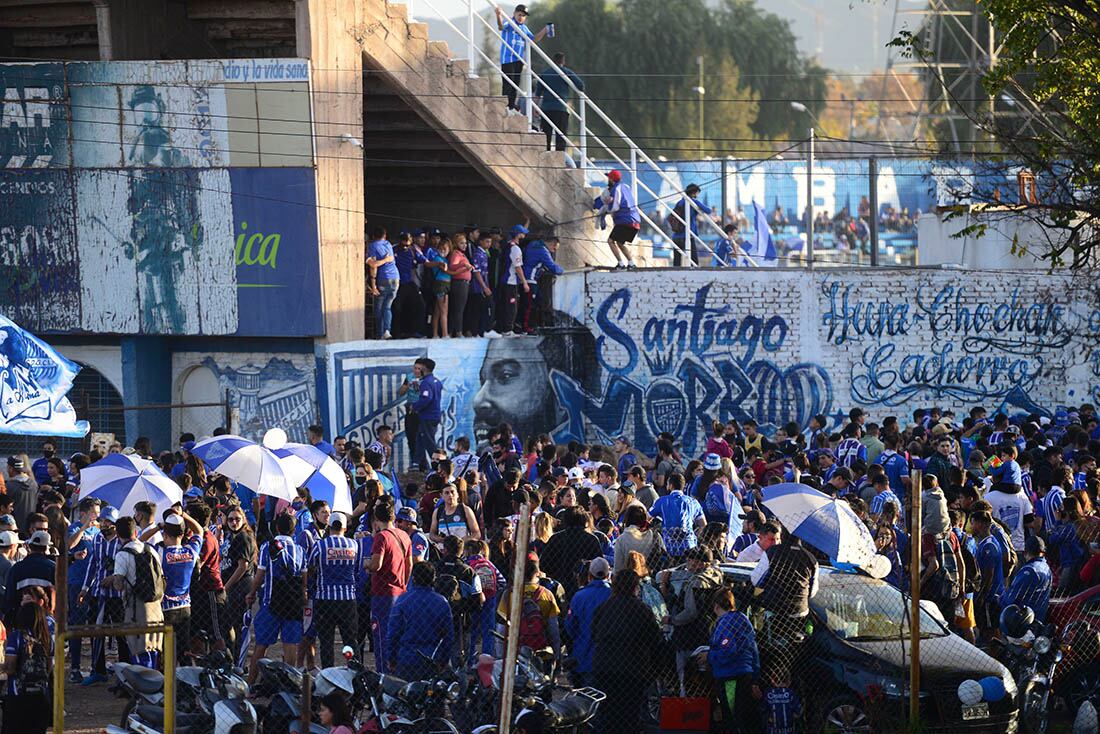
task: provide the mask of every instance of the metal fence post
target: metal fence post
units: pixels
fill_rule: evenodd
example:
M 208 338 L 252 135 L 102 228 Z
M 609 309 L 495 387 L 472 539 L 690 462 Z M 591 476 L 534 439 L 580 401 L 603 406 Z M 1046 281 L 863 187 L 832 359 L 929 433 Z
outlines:
M 527 121 L 529 127 L 533 124 L 534 114 L 533 110 L 532 87 L 532 81 L 533 71 L 531 65 L 531 43 L 529 40 L 524 49 L 524 62 L 523 93 L 525 96 L 525 105 Z
M 878 265 L 879 253 L 878 210 L 877 178 L 878 174 L 877 159 L 873 156 L 868 160 L 869 184 L 869 195 L 870 219 L 868 223 L 870 236 L 870 263 L 873 267 Z
M 806 210 L 807 240 L 806 254 L 808 267 L 812 270 L 814 263 L 814 211 L 813 188 L 814 150 L 814 129 L 810 127 L 807 154 L 808 165 L 807 174 L 807 206 Z
M 922 474 L 921 470 L 912 470 L 911 475 L 910 497 L 910 587 L 911 599 L 910 622 L 910 698 L 909 722 L 912 727 L 919 719 L 920 667 L 920 568 L 922 529 L 921 506 Z
M 175 730 L 176 700 L 175 684 L 176 648 L 177 641 L 175 637 L 174 628 L 170 625 L 165 625 L 162 640 L 164 679 L 164 734 L 174 734 Z
M 588 170 L 587 163 L 588 159 L 587 146 L 587 140 L 588 132 L 587 127 L 586 104 L 586 97 L 584 93 L 580 93 L 579 98 L 579 114 L 580 136 L 580 148 L 581 168 L 585 175 L 587 185 L 587 176 Z
M 512 722 L 511 717 L 512 702 L 514 695 L 515 671 L 519 645 L 519 623 L 524 591 L 527 550 L 530 534 L 530 506 L 526 503 L 520 510 L 519 525 L 517 529 L 512 581 L 512 589 L 509 604 L 508 629 L 502 673 L 503 677 L 502 688 L 499 734 L 510 734 Z
M 68 564 L 67 542 L 64 548 L 58 548 L 59 553 L 55 567 L 54 587 L 55 591 L 55 618 L 53 686 L 53 729 L 56 734 L 64 734 L 64 697 L 65 675 L 65 650 L 67 638 L 67 607 L 68 595 L 67 586 Z
M 225 429 L 231 434 L 235 433 L 232 424 L 232 414 L 230 389 L 226 387 L 224 395 Z
M 477 78 L 476 63 L 476 53 L 474 35 L 474 12 L 472 0 L 467 0 L 467 55 L 469 68 L 468 69 L 468 78 Z

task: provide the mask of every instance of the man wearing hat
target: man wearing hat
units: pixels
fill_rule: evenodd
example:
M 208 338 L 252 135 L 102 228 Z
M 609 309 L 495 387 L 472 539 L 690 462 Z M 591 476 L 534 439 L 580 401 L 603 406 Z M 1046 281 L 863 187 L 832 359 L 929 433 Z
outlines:
M 578 662 L 571 676 L 574 685 L 580 687 L 592 684 L 592 661 L 593 653 L 592 632 L 595 610 L 611 596 L 610 581 L 611 569 L 607 560 L 601 556 L 590 560 L 587 565 L 587 573 L 588 583 L 574 594 L 570 603 L 565 622 L 565 629 L 572 641 L 571 654 Z
M 519 292 L 530 293 L 530 285 L 526 278 L 523 265 L 524 256 L 520 243 L 530 231 L 525 225 L 517 224 L 511 228 L 509 240 L 505 245 L 507 263 L 499 293 L 500 312 L 498 317 L 497 330 L 503 335 L 509 335 L 514 331 L 518 307 Z
M 78 603 L 85 604 L 91 602 L 96 625 L 119 624 L 123 621 L 123 607 L 122 592 L 103 581 L 113 574 L 115 556 L 122 547 L 115 531 L 115 524 L 119 518 L 118 510 L 110 506 L 105 506 L 100 509 L 98 523 L 100 532 L 94 537 L 85 576 L 82 581 Z M 85 686 L 107 681 L 104 638 L 97 637 L 92 639 L 92 672 L 80 684 Z M 125 637 L 118 637 L 119 661 L 127 662 L 131 659 Z
M 329 526 L 328 533 L 313 544 L 307 563 L 307 576 L 312 578 L 316 583 L 313 629 L 318 641 L 322 668 L 333 666 L 335 631 L 338 626 L 343 644 L 354 644 L 358 639 L 358 606 L 356 602 L 356 578 L 359 562 L 358 544 L 352 539 L 345 536 L 348 519 L 342 512 L 332 512 L 328 520 Z
M 1015 573 L 1001 599 L 1002 608 L 1014 604 L 1031 608 L 1037 622 L 1045 622 L 1050 600 L 1052 581 L 1052 573 L 1045 557 L 1046 545 L 1041 536 L 1027 536 L 1025 543 L 1025 561 Z
M 68 573 L 68 625 L 82 625 L 87 623 L 88 606 L 78 603 L 89 561 L 90 552 L 95 538 L 99 533 L 98 522 L 101 501 L 94 497 L 86 497 L 79 502 L 76 518 L 70 525 L 66 536 L 68 545 L 69 558 Z M 69 644 L 70 664 L 69 682 L 76 683 L 82 682 L 84 676 L 81 670 L 81 639 L 73 638 Z
M 435 549 L 430 542 L 427 536 L 419 530 L 417 513 L 414 507 L 406 505 L 400 508 L 396 514 L 396 526 L 409 536 L 412 546 L 412 558 L 413 564 L 432 560 L 431 555 Z
M 55 599 L 54 581 L 55 577 L 55 562 L 50 555 L 52 544 L 49 532 L 42 530 L 35 530 L 28 539 L 26 543 L 28 554 L 24 559 L 13 565 L 8 575 L 4 606 L 5 622 L 9 629 L 14 625 L 16 612 L 21 603 L 23 591 L 31 587 L 41 587 L 47 594 L 47 608 L 54 609 Z
M 18 534 L 12 530 L 0 530 L 0 598 L 5 593 L 8 573 L 15 563 L 15 557 L 21 544 Z
M 165 625 L 173 627 L 176 634 L 176 665 L 183 665 L 190 647 L 191 633 L 191 581 L 202 550 L 203 530 L 199 523 L 185 513 L 177 514 L 173 513 L 165 516 L 162 530 L 164 541 L 160 551 L 161 564 L 165 577 L 165 589 L 161 602 Z
M 640 214 L 630 186 L 623 186 L 621 173 L 615 168 L 607 173 L 608 187 L 594 202 L 593 207 L 596 211 L 601 230 L 606 228 L 606 215 L 611 214 L 613 226 L 608 239 L 608 244 L 617 261 L 616 269 L 628 268 L 632 270 L 636 267 L 625 246 L 634 241 L 640 228 Z
M 36 511 L 38 495 L 38 485 L 31 475 L 25 455 L 14 455 L 7 458 L 8 474 L 6 483 L 8 496 L 13 499 L 13 507 L 12 511 L 18 523 L 24 523 L 29 514 Z
M 517 93 L 521 86 L 527 44 L 531 38 L 537 43 L 548 33 L 548 27 L 544 27 L 536 35 L 525 25 L 528 14 L 526 5 L 520 4 L 515 6 L 511 22 L 506 22 L 504 12 L 499 6 L 495 6 L 496 18 L 501 37 L 500 56 L 501 70 L 506 80 L 502 81 L 502 93 L 508 98 L 508 115 L 521 113 L 520 108 L 517 103 Z

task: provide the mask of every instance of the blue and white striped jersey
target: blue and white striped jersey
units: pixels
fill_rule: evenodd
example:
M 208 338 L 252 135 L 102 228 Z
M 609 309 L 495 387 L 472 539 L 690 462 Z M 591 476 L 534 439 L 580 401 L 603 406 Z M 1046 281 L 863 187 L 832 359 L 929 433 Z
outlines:
M 102 583 L 104 578 L 113 574 L 114 570 L 114 558 L 121 549 L 121 545 L 117 536 L 108 540 L 98 533 L 93 540 L 85 575 L 83 586 L 92 595 L 99 598 L 121 598 L 122 592 L 112 587 L 104 587 Z
M 309 557 L 309 567 L 316 580 L 316 591 L 313 598 L 317 600 L 338 601 L 356 600 L 356 578 L 359 561 L 358 543 L 354 540 L 340 535 L 331 535 L 319 540 L 314 544 Z
M 263 544 L 258 555 L 257 569 L 266 571 L 260 597 L 260 603 L 262 607 L 267 607 L 270 603 L 274 579 L 300 575 L 304 572 L 306 566 L 304 550 L 288 536 L 281 535 Z

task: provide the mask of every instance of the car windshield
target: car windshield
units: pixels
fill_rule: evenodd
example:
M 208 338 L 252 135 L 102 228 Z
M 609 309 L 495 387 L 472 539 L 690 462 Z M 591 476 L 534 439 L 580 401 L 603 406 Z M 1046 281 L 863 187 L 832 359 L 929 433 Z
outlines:
M 908 638 L 910 633 L 908 601 L 899 590 L 885 582 L 858 575 L 839 573 L 821 573 L 819 591 L 811 600 L 811 606 L 819 619 L 836 635 L 847 640 L 866 641 Z M 921 609 L 920 632 L 922 638 L 945 636 L 943 628 L 927 611 Z

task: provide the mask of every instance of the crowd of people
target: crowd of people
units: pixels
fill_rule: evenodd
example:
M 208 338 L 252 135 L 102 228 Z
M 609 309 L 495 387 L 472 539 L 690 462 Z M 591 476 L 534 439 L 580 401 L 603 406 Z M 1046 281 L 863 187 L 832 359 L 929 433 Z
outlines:
M 795 481 L 845 501 L 868 528 L 890 568 L 886 581 L 906 590 L 910 543 L 920 542 L 920 588 L 955 632 L 982 646 L 997 636 L 1001 610 L 1013 604 L 1045 620 L 1052 594 L 1068 595 L 1100 583 L 1097 504 L 1100 419 L 1090 404 L 1044 416 L 995 414 L 976 407 L 963 417 L 933 408 L 873 423 L 856 407 L 839 426 L 818 415 L 806 427 L 783 425 L 766 437 L 754 420 L 716 422 L 702 453 L 686 457 L 670 435 L 660 436 L 655 456 L 641 454 L 624 434 L 607 446 L 555 443 L 547 434 L 518 437 L 506 423 L 492 429 L 481 448 L 458 436 L 450 453 L 437 447 L 432 413 L 443 397 L 429 360 L 419 360 L 416 369 L 417 450 L 412 467 L 395 466 L 394 430 L 384 425 L 366 448 L 338 436 L 329 445 L 320 426 L 311 426 L 309 441 L 344 467 L 353 494 L 351 512 L 338 512 L 303 488 L 293 502 L 277 501 L 208 471 L 191 451 L 196 437 L 183 433 L 176 448 L 154 453 L 146 438 L 120 450 L 152 459 L 180 485 L 185 500 L 164 510 L 140 501 L 127 516 L 81 492 L 80 471 L 102 458 L 96 451 L 59 459 L 54 441 L 43 442 L 41 458 L 10 456 L 0 501 L 0 562 L 8 680 L 5 707 L 41 704 L 50 694 L 56 556 L 68 553 L 68 624 L 162 621 L 176 629 L 178 663 L 216 647 L 256 661 L 280 641 L 283 660 L 304 667 L 333 665 L 335 636 L 373 658 L 375 669 L 412 680 L 430 674 L 434 664 L 472 664 L 479 655 L 500 655 L 494 632 L 508 615 L 520 518 L 531 517 L 530 542 L 522 561 L 520 643 L 572 661 L 568 673 L 574 685 L 592 685 L 606 693 L 598 731 L 637 731 L 645 692 L 661 677 L 684 689 L 703 646 L 725 730 L 779 732 L 799 711 L 792 671 L 763 660 L 752 622 L 725 583 L 719 563 L 752 562 L 761 605 L 783 623 L 769 632 L 801 640 L 826 555 L 790 534 L 761 499 L 764 486 Z M 96 639 L 86 672 L 82 640 L 69 641 L 69 682 L 89 686 L 106 682 L 106 646 Z M 148 634 L 117 639 L 117 657 L 154 667 L 161 663 L 162 635 Z M 907 516 L 919 491 L 922 537 L 910 539 Z M 25 730 L 42 731 L 50 718 L 43 704 L 41 718 Z M 910 485 L 913 468 L 924 471 L 920 488 Z

